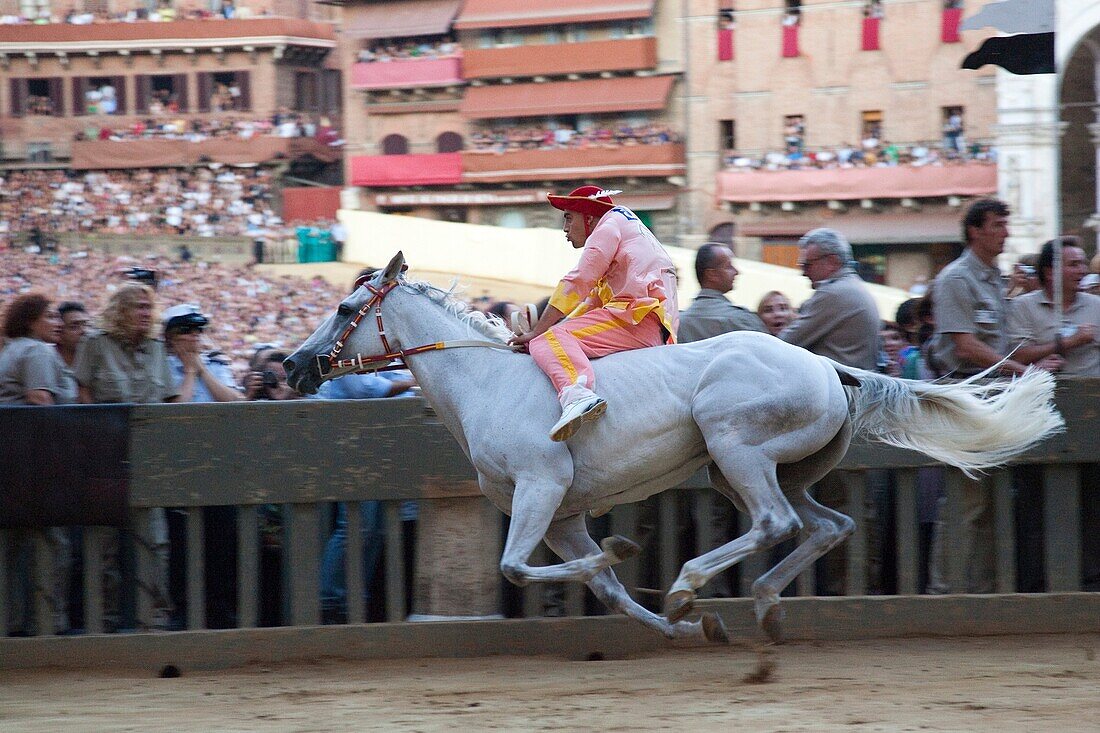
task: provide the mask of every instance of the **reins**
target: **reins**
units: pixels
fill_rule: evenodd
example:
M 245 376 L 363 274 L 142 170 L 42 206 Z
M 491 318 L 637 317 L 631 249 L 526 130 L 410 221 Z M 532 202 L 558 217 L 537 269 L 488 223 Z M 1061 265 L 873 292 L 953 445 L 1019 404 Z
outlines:
M 385 297 L 397 287 L 397 280 L 392 280 L 380 289 L 361 281 L 357 284 L 367 288 L 371 295 L 336 341 L 330 353 L 317 355 L 318 368 L 322 376 L 333 377 L 356 373 L 373 373 L 407 368 L 406 359 L 410 356 L 431 351 L 453 348 L 485 347 L 516 352 L 520 347 L 494 342 L 469 339 L 463 340 L 442 341 L 401 350 L 396 350 L 391 347 L 387 338 L 381 314 L 381 304 Z M 338 358 L 347 340 L 373 307 L 375 314 L 375 320 L 385 353 L 374 355 L 357 354 L 353 357 L 344 359 Z

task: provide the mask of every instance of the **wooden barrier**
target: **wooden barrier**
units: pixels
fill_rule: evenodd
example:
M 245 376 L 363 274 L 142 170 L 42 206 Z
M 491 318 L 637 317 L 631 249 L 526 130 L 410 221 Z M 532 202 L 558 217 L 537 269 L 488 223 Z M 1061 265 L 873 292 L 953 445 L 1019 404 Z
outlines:
M 357 506 L 360 501 L 382 501 L 385 533 L 381 608 L 389 622 L 404 622 L 410 610 L 427 617 L 488 616 L 500 613 L 498 563 L 502 518 L 486 510 L 464 453 L 420 399 L 347 402 L 310 401 L 188 405 L 142 405 L 131 408 L 127 463 L 135 552 L 136 615 L 140 628 L 154 627 L 163 539 L 158 536 L 156 512 L 169 506 L 185 513 L 187 628 L 206 629 L 202 506 L 237 506 L 237 627 L 248 628 L 261 622 L 259 573 L 265 551 L 257 523 L 262 506 L 282 507 L 283 608 L 281 625 L 311 626 L 321 621 L 318 580 L 323 542 L 330 528 L 332 503 L 343 502 L 348 507 L 348 621 L 355 623 L 367 619 L 362 596 L 362 559 Z M 1100 380 L 1061 380 L 1057 400 L 1069 429 L 1020 458 L 1018 463 L 1041 465 L 1046 591 L 1064 593 L 1082 589 L 1080 465 L 1097 461 L 1091 440 L 1097 431 Z M 704 524 L 713 498 L 702 471 L 679 488 L 642 504 L 616 507 L 603 532 L 652 537 L 652 564 L 635 558 L 616 569 L 637 598 L 657 602 L 685 559 L 679 528 L 686 507 L 693 506 Z M 849 508 L 860 526 L 871 471 L 891 470 L 894 476 L 897 593 L 911 595 L 921 592 L 917 522 L 917 471 L 935 462 L 911 452 L 856 441 L 841 467 L 858 477 L 849 483 Z M 1016 591 L 1016 548 L 1013 487 L 1009 468 L 987 477 L 992 492 L 997 593 Z M 966 589 L 966 568 L 961 557 L 962 505 L 975 486 L 958 471 L 947 471 L 945 524 L 949 592 L 958 593 Z M 87 527 L 83 539 L 84 628 L 92 635 L 105 629 L 100 562 L 115 530 Z M 583 587 L 570 584 L 561 603 L 548 607 L 546 585 L 523 588 L 511 614 L 532 617 L 550 613 L 583 614 L 588 604 Z M 50 633 L 48 538 L 40 532 L 34 541 L 32 631 Z M 866 593 L 868 553 L 866 532 L 858 532 L 848 543 L 846 590 L 850 597 Z M 415 561 L 407 563 L 404 533 L 413 525 L 400 521 L 399 504 L 410 499 L 422 505 Z M 455 549 L 440 540 L 463 530 L 446 522 L 450 506 L 471 520 L 460 564 L 453 563 Z M 1052 626 L 1081 626 L 1075 609 L 1072 594 L 1051 607 L 1063 620 L 1047 619 Z M 765 560 L 753 557 L 735 587 L 743 596 Z M 911 633 L 909 612 L 876 623 L 899 634 Z M 0 609 L 8 608 L 12 571 L 0 562 Z M 16 431 L 22 410 L 0 410 L 0 424 Z M 809 572 L 795 584 L 799 595 L 813 595 L 814 579 Z M 788 633 L 797 638 L 807 633 L 796 616 Z M 25 641 L 0 639 L 0 666 L 5 665 L 6 644 Z M 0 531 L 0 547 L 22 530 Z M 0 636 L 7 634 L 7 614 L 0 613 Z M 1042 631 L 1041 617 L 1026 628 Z M 57 410 L 95 409 L 75 405 Z M 975 608 L 990 607 L 988 596 Z

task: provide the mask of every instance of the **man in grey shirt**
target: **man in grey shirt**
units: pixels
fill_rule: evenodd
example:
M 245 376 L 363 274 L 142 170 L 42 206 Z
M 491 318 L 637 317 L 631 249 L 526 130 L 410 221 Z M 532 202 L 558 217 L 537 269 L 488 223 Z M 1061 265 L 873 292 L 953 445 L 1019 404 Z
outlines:
M 708 242 L 700 247 L 695 257 L 695 271 L 701 290 L 689 307 L 681 313 L 677 342 L 682 343 L 694 342 L 733 331 L 747 330 L 765 332 L 764 324 L 756 314 L 733 304 L 724 295 L 733 289 L 738 272 L 733 263 L 733 252 L 728 246 Z
M 878 361 L 878 337 L 880 321 L 876 305 L 864 283 L 850 266 L 852 259 L 851 246 L 839 232 L 824 227 L 808 232 L 799 242 L 799 264 L 816 292 L 800 307 L 798 317 L 778 335 L 782 340 L 849 366 L 875 371 Z
M 766 332 L 764 324 L 755 313 L 734 305 L 724 295 L 733 289 L 738 272 L 733 263 L 733 252 L 729 247 L 716 243 L 707 243 L 698 249 L 695 260 L 695 271 L 701 290 L 689 307 L 681 312 L 677 341 L 681 343 L 693 342 L 731 332 L 744 330 Z M 736 536 L 736 512 L 732 503 L 713 492 L 699 492 L 693 505 L 694 518 L 697 529 L 696 548 L 698 555 L 711 550 Z M 731 597 L 735 595 L 728 573 L 720 573 L 703 591 L 709 597 Z

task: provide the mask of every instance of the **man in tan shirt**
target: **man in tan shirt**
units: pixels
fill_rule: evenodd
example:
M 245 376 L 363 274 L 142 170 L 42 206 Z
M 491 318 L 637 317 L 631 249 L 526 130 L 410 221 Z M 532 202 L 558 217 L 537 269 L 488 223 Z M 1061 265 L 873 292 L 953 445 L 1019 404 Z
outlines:
M 1009 302 L 1008 335 L 1016 360 L 1025 364 L 1035 363 L 1066 375 L 1100 377 L 1100 343 L 1097 339 L 1100 328 L 1100 296 L 1079 292 L 1080 281 L 1088 271 L 1089 263 L 1076 237 L 1064 237 L 1062 241 L 1063 276 L 1062 291 L 1064 324 L 1060 321 L 1054 305 L 1054 279 L 1053 262 L 1056 239 L 1043 244 L 1036 267 L 1041 289 L 1019 296 Z

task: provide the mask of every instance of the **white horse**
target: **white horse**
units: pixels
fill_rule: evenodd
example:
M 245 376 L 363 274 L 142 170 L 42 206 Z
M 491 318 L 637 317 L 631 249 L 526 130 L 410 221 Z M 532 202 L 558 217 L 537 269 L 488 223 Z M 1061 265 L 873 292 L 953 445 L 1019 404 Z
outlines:
M 509 333 L 502 323 L 470 309 L 430 284 L 406 281 L 401 252 L 387 266 L 357 288 L 285 363 L 291 386 L 310 394 L 326 379 L 405 359 L 432 406 L 475 466 L 483 494 L 512 518 L 501 563 L 502 574 L 519 586 L 534 581 L 584 581 L 602 602 L 670 638 L 726 639 L 720 620 L 711 613 L 694 622 L 685 621 L 699 587 L 744 558 L 807 530 L 805 541 L 752 585 L 757 621 L 774 638 L 782 617 L 778 595 L 806 567 L 844 540 L 855 528 L 851 518 L 815 502 L 806 491 L 842 460 L 855 430 L 886 443 L 916 450 L 969 472 L 997 465 L 1062 428 L 1064 422 L 1052 405 L 1054 382 L 1048 373 L 1034 370 L 1007 384 L 938 384 L 900 380 L 841 365 L 763 333 L 738 332 L 694 343 L 621 352 L 594 361 L 597 391 L 609 403 L 605 416 L 562 444 L 545 437 L 561 411 L 551 384 L 530 357 L 505 347 Z M 666 597 L 663 618 L 634 603 L 609 567 L 638 551 L 633 542 L 614 536 L 597 545 L 587 531 L 584 515 L 648 497 L 680 483 L 706 465 L 714 488 L 751 516 L 750 531 L 685 564 Z M 564 562 L 548 566 L 529 566 L 529 557 L 543 539 Z

